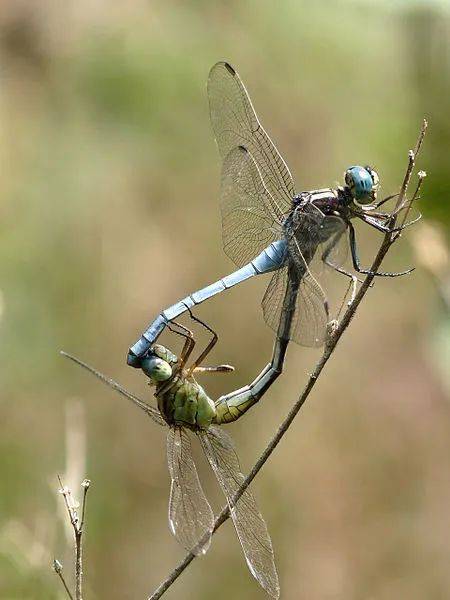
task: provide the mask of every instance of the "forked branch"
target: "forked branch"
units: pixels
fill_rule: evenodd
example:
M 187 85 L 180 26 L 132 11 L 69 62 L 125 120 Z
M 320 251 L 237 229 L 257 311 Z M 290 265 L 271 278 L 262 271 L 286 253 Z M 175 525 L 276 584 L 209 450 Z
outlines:
M 53 569 L 60 579 L 62 583 L 67 595 L 70 600 L 82 600 L 83 579 L 82 540 L 85 519 L 86 501 L 87 495 L 90 485 L 90 480 L 86 479 L 82 482 L 83 496 L 81 506 L 81 519 L 78 513 L 78 504 L 74 498 L 70 489 L 64 485 L 60 476 L 58 474 L 58 479 L 60 486 L 60 492 L 63 496 L 66 509 L 74 533 L 75 545 L 75 595 L 72 594 L 64 577 L 62 564 L 59 560 L 55 559 L 53 563 Z

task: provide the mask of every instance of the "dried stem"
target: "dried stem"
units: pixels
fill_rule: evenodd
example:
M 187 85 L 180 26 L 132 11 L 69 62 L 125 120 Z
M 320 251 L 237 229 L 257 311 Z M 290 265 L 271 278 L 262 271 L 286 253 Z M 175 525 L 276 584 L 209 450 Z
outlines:
M 90 487 L 90 480 L 86 479 L 82 482 L 81 486 L 83 487 L 82 513 L 80 525 L 80 531 L 83 531 L 84 522 L 85 520 L 86 500 L 88 491 Z
M 74 600 L 73 597 L 72 593 L 70 591 L 63 575 L 63 566 L 58 560 L 54 559 L 53 566 L 53 568 L 55 572 L 59 577 L 66 592 L 70 600 Z
M 387 252 L 399 236 L 387 231 L 370 270 L 373 273 L 366 276 L 353 300 L 345 312 L 339 324 L 331 334 L 322 354 L 299 397 L 291 409 L 232 499 L 230 504 L 234 505 L 245 491 L 267 461 L 287 431 L 314 387 L 321 373 L 337 345 L 341 337 L 349 325 L 358 307 L 372 283 L 379 268 Z M 408 153 L 408 164 L 391 222 L 391 227 L 394 227 L 398 211 L 406 206 L 405 215 L 402 215 L 402 225 L 404 222 L 413 202 L 417 197 L 423 175 L 419 175 L 419 185 L 409 202 L 406 196 L 417 156 L 420 151 L 427 128 L 427 123 L 425 119 L 422 124 L 415 148 Z M 162 582 L 156 590 L 149 596 L 147 600 L 158 600 L 171 586 L 181 574 L 197 556 L 189 551 L 184 558 Z M 214 534 L 230 515 L 229 506 L 224 506 L 216 518 L 212 533 Z
M 408 154 L 408 164 L 394 211 L 393 212 L 394 217 L 391 223 L 393 227 L 398 214 L 407 204 L 406 195 L 414 168 L 417 157 L 421 149 L 427 129 L 428 123 L 426 119 L 423 119 L 421 127 L 414 150 L 410 150 Z M 414 201 L 415 201 L 418 189 L 412 197 L 402 217 L 400 225 L 404 224 Z M 425 173 L 421 171 L 419 175 L 419 188 L 425 175 Z M 401 233 L 398 232 L 393 236 L 397 237 Z
M 83 578 L 83 547 L 82 540 L 85 517 L 86 503 L 87 493 L 90 486 L 90 482 L 87 478 L 82 482 L 83 492 L 81 515 L 81 520 L 79 519 L 77 509 L 77 503 L 74 498 L 71 491 L 68 487 L 63 485 L 62 478 L 58 475 L 58 480 L 60 484 L 60 492 L 63 496 L 68 516 L 73 529 L 75 541 L 75 600 L 81 600 L 82 600 Z M 63 568 L 61 563 L 55 559 L 53 564 L 53 568 L 60 578 L 67 593 L 70 599 L 74 600 L 74 598 L 67 585 L 62 573 Z

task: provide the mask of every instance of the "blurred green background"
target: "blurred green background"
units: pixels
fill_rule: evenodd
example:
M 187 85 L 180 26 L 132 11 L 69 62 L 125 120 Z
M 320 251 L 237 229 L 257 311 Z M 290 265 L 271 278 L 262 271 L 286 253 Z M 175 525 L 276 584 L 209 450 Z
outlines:
M 301 414 L 253 486 L 274 542 L 283 598 L 328 599 L 445 599 L 450 597 L 450 540 L 449 269 L 450 177 L 448 165 L 450 71 L 448 2 L 242 1 L 221 2 L 189 1 L 106 2 L 95 0 L 62 3 L 3 0 L 0 10 L 0 100 L 1 154 L 0 253 L 1 422 L 0 437 L 0 598 L 5 599 L 51 599 L 65 597 L 50 567 L 54 555 L 63 560 L 70 580 L 72 548 L 55 475 L 60 472 L 75 490 L 85 476 L 92 478 L 85 549 L 86 598 L 144 599 L 184 554 L 167 528 L 168 479 L 163 432 L 103 386 L 58 356 L 60 348 L 73 352 L 148 399 L 144 378 L 125 364 L 127 348 L 162 308 L 234 269 L 222 251 L 218 199 L 220 164 L 209 123 L 205 83 L 211 65 L 227 58 L 240 72 L 262 121 L 287 160 L 300 190 L 334 185 L 349 164 L 373 164 L 379 170 L 385 195 L 396 191 L 423 115 L 431 122 L 419 167 L 428 171 L 421 207 L 427 219 L 397 245 L 384 265 L 391 270 L 417 264 L 412 277 L 376 281 Z M 224 378 L 205 376 L 202 382 L 213 398 L 250 382 L 270 358 L 273 335 L 263 322 L 259 305 L 267 280 L 260 278 L 204 304 L 198 313 L 222 335 L 213 360 L 235 364 L 237 373 Z M 230 522 L 216 535 L 209 554 L 194 562 L 167 594 L 167 598 L 264 598 L 264 594 L 247 571 Z M 228 429 L 235 439 L 244 470 L 248 470 L 297 396 L 318 357 L 318 352 L 291 346 L 285 372 L 258 407 Z M 206 464 L 199 458 L 201 476 L 217 510 L 223 502 Z M 364 263 L 371 259 L 379 236 L 364 229 L 360 233 Z

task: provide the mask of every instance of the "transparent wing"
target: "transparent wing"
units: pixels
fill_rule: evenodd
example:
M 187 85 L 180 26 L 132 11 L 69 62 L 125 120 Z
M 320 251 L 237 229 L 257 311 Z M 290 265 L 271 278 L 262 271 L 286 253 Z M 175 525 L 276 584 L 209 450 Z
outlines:
M 187 550 L 191 550 L 196 554 L 204 554 L 209 548 L 214 520 L 213 512 L 201 486 L 191 451 L 190 441 L 186 430 L 179 427 L 169 429 L 167 440 L 167 455 L 171 484 L 169 506 L 169 527 L 176 538 Z
M 249 150 L 257 164 L 267 189 L 277 204 L 279 213 L 286 213 L 290 208 L 294 193 L 294 186 L 291 174 L 286 164 L 260 123 L 253 108 L 252 104 L 244 85 L 235 71 L 228 63 L 220 62 L 212 67 L 208 79 L 208 93 L 212 126 L 221 156 L 225 158 L 231 149 L 238 146 L 243 146 Z
M 323 263 L 331 268 L 330 264 L 338 267 L 342 267 L 346 263 L 349 252 L 349 245 L 347 237 L 345 234 L 346 230 L 346 226 L 344 222 L 340 217 L 332 216 L 326 216 L 321 220 L 322 239 L 326 240 L 321 242 L 321 256 L 326 256 L 327 262 Z
M 277 334 L 282 330 L 287 333 L 286 337 L 303 346 L 312 347 L 321 347 L 325 340 L 328 315 L 325 295 L 317 281 L 309 272 L 305 273 L 298 284 L 294 285 L 288 274 L 290 269 L 286 266 L 280 269 L 274 273 L 262 301 L 263 314 L 266 324 L 274 330 Z
M 335 261 L 336 266 L 340 266 L 340 261 L 345 260 L 345 251 L 340 250 L 342 234 L 345 230 L 345 224 L 339 217 L 325 216 L 313 208 L 304 212 L 297 212 L 293 223 L 288 226 L 285 233 L 288 244 L 289 254 L 287 265 L 274 273 L 262 301 L 263 314 L 266 322 L 277 334 L 292 340 L 301 345 L 311 347 L 320 347 L 325 341 L 327 324 L 329 320 L 329 309 L 328 300 L 323 287 L 323 255 L 327 251 L 329 260 Z
M 238 266 L 243 266 L 255 257 L 268 245 L 282 236 L 282 215 L 278 214 L 276 203 L 264 184 L 257 166 L 252 156 L 246 148 L 239 146 L 232 149 L 224 159 L 222 172 L 220 197 L 221 201 L 223 243 L 225 252 Z
M 333 247 L 330 252 L 329 256 L 331 263 L 337 266 L 343 266 L 347 262 L 349 255 L 349 244 L 346 234 L 345 236 L 345 230 L 337 233 L 333 241 Z
M 273 548 L 266 524 L 258 509 L 252 493 L 247 489 L 234 506 L 232 502 L 232 498 L 244 480 L 244 476 L 241 472 L 239 461 L 230 437 L 224 431 L 214 427 L 210 427 L 207 432 L 198 434 L 205 453 L 212 468 L 227 499 L 230 508 L 231 516 L 249 568 L 252 574 L 269 595 L 275 598 L 279 598 L 279 582 L 274 560 Z

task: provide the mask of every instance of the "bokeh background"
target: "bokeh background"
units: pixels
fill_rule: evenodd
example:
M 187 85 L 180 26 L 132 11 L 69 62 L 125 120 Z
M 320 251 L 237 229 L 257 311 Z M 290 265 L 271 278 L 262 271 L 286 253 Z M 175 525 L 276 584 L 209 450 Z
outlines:
M 58 355 L 60 348 L 73 352 L 150 400 L 143 376 L 125 365 L 126 350 L 162 308 L 234 269 L 222 250 L 218 198 L 220 163 L 210 128 L 205 83 L 210 66 L 225 58 L 239 70 L 262 121 L 288 162 L 300 190 L 334 185 L 349 164 L 369 163 L 378 167 L 385 194 L 396 192 L 423 115 L 431 122 L 419 166 L 428 172 L 421 203 L 426 220 L 399 243 L 384 265 L 391 270 L 417 265 L 412 277 L 376 281 L 300 416 L 253 486 L 273 539 L 284 599 L 445 599 L 450 597 L 450 381 L 449 268 L 450 180 L 448 158 L 450 73 L 448 2 L 270 1 L 217 2 L 152 0 L 125 3 L 94 0 L 61 3 L 3 0 L 0 9 L 0 146 L 1 150 L 0 261 L 1 414 L 0 430 L 0 597 L 4 599 L 53 599 L 65 597 L 50 566 L 54 555 L 63 561 L 70 582 L 72 547 L 55 474 L 61 473 L 78 496 L 83 477 L 92 479 L 85 546 L 86 598 L 145 599 L 184 554 L 167 528 L 168 479 L 163 432 L 120 398 Z M 236 365 L 234 375 L 202 379 L 213 399 L 252 380 L 270 358 L 273 335 L 263 322 L 259 305 L 267 280 L 260 278 L 204 304 L 198 313 L 219 331 L 221 338 L 213 360 Z M 207 556 L 194 562 L 167 594 L 167 599 L 264 598 L 264 594 L 247 571 L 230 522 L 219 531 Z M 228 429 L 236 441 L 244 471 L 248 470 L 298 395 L 319 353 L 291 346 L 285 372 L 256 409 Z M 216 510 L 223 501 L 208 467 L 198 453 L 200 474 Z M 364 262 L 369 263 L 380 236 L 359 228 Z M 175 350 L 179 342 L 164 338 Z

